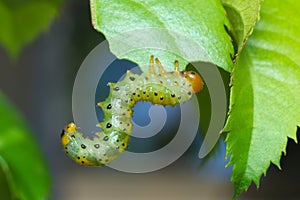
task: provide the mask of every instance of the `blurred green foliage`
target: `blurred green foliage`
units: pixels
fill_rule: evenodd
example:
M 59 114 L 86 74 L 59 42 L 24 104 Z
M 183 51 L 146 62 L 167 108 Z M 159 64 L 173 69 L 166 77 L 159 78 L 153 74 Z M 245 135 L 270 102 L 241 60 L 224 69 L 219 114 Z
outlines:
M 34 39 L 42 32 L 47 29 L 50 23 L 58 13 L 62 3 L 62 0 L 28 0 L 24 1 L 20 0 L 0 0 L 0 28 L 1 26 L 0 35 L 0 43 L 8 52 L 11 57 L 15 59 L 18 55 L 23 47 Z
M 0 174 L 1 182 L 0 189 L 7 191 L 4 193 L 1 192 L 1 200 L 5 193 L 9 194 L 7 190 L 8 186 L 12 197 L 15 199 L 26 200 L 38 200 L 45 199 L 48 195 L 50 187 L 50 175 L 40 148 L 33 137 L 31 131 L 27 126 L 19 112 L 10 104 L 8 99 L 0 92 L 0 166 Z

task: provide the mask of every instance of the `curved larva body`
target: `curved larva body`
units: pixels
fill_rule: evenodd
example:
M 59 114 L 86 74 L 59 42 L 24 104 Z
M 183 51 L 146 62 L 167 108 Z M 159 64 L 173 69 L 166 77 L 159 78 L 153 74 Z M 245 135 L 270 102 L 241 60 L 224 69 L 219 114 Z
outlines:
M 127 148 L 133 126 L 131 121 L 132 115 L 132 109 L 138 101 L 149 101 L 155 104 L 164 105 L 174 105 L 182 103 L 190 99 L 193 93 L 200 91 L 204 85 L 199 75 L 194 72 L 186 72 L 182 73 L 178 71 L 178 62 L 175 61 L 175 70 L 171 73 L 166 72 L 162 67 L 158 59 L 156 60 L 160 74 L 156 74 L 153 67 L 154 57 L 151 55 L 149 72 L 140 75 L 132 74 L 129 70 L 123 80 L 117 83 L 109 83 L 110 89 L 108 98 L 103 102 L 97 104 L 103 109 L 104 115 L 103 121 L 98 124 L 103 130 L 103 132 L 98 132 L 92 140 L 83 137 L 76 129 L 76 125 L 73 123 L 68 124 L 63 131 L 62 136 L 62 142 L 65 152 L 74 160 L 79 164 L 93 166 L 107 164 L 118 157 Z

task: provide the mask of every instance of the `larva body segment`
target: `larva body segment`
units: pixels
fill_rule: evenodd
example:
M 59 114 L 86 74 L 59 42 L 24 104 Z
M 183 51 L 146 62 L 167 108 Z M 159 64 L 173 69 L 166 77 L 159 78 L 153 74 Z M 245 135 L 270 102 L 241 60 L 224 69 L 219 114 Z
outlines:
M 184 102 L 190 99 L 193 93 L 200 91 L 203 87 L 203 83 L 201 77 L 193 71 L 183 72 L 178 72 L 178 61 L 175 62 L 174 72 L 166 72 L 161 65 L 157 58 L 156 62 L 159 72 L 158 74 L 154 69 L 154 57 L 151 55 L 149 71 L 140 75 L 134 74 L 128 71 L 124 79 L 116 83 L 109 83 L 110 89 L 108 98 L 103 102 L 98 103 L 104 113 L 104 120 L 97 125 L 102 128 L 103 132 L 97 132 L 92 140 L 88 138 L 84 138 L 76 129 L 76 125 L 73 123 L 68 124 L 64 129 L 61 136 L 62 144 L 67 155 L 80 164 L 89 166 L 106 165 L 116 158 L 126 150 L 132 131 L 133 126 L 131 121 L 132 117 L 132 109 L 137 102 L 142 101 L 149 101 L 154 104 L 163 105 L 169 105 L 173 106 Z

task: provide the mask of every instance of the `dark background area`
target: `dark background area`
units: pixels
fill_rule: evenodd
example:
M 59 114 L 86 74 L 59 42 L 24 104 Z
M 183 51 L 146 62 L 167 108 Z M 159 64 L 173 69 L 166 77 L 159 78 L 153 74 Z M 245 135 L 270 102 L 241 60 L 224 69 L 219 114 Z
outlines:
M 74 0 L 66 1 L 59 15 L 53 22 L 47 31 L 42 34 L 34 41 L 25 47 L 17 61 L 11 61 L 4 49 L 0 46 L 0 88 L 21 111 L 32 128 L 49 165 L 53 179 L 53 187 L 50 199 L 121 199 L 230 199 L 233 193 L 233 186 L 229 182 L 231 168 L 223 168 L 226 163 L 224 159 L 225 143 L 219 143 L 219 149 L 205 163 L 196 156 L 201 145 L 200 138 L 196 137 L 195 141 L 183 157 L 171 165 L 161 170 L 145 174 L 131 174 L 120 172 L 106 167 L 96 168 L 83 167 L 77 165 L 67 158 L 62 150 L 59 137 L 62 127 L 72 119 L 72 89 L 76 74 L 82 62 L 91 50 L 104 40 L 104 37 L 93 29 L 90 19 L 89 2 L 85 1 Z M 273 166 L 267 171 L 267 176 L 262 178 L 261 187 L 257 190 L 253 184 L 247 193 L 243 194 L 239 199 L 298 199 L 300 185 L 299 160 L 300 146 L 289 140 L 287 155 L 282 158 L 282 171 Z

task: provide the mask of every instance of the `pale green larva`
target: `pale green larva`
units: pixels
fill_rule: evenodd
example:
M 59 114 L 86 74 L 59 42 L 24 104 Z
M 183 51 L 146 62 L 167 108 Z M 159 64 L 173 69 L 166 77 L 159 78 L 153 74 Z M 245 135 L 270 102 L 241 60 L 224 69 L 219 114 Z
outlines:
M 203 86 L 203 82 L 199 74 L 193 71 L 179 72 L 178 62 L 175 60 L 174 72 L 166 72 L 157 58 L 155 59 L 158 70 L 157 74 L 154 68 L 154 56 L 151 56 L 149 70 L 141 75 L 133 74 L 129 71 L 122 81 L 115 83 L 109 83 L 110 89 L 109 95 L 105 101 L 97 104 L 102 108 L 104 113 L 104 120 L 98 124 L 104 131 L 96 133 L 93 139 L 85 138 L 77 131 L 75 123 L 69 123 L 63 130 L 61 137 L 62 144 L 67 155 L 80 164 L 90 166 L 105 165 L 117 158 L 120 154 L 126 150 L 132 131 L 132 109 L 138 101 L 147 101 L 164 106 L 169 105 L 173 106 L 184 102 L 190 99 L 194 93 L 199 92 Z

